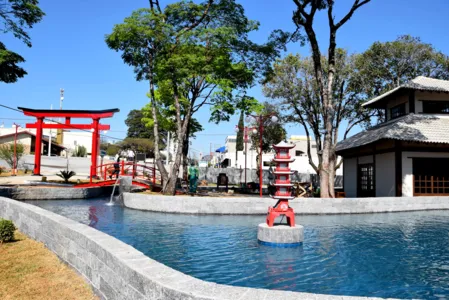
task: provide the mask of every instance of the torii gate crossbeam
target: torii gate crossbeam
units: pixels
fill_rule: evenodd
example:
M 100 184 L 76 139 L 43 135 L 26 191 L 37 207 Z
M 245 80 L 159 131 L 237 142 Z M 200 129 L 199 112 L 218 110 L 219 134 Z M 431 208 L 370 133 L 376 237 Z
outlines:
M 91 160 L 90 177 L 92 178 L 97 176 L 97 165 L 98 149 L 100 141 L 100 130 L 109 130 L 111 125 L 100 124 L 100 119 L 112 117 L 120 109 L 98 110 L 52 110 L 44 109 L 42 110 L 18 107 L 18 109 L 22 110 L 25 116 L 31 116 L 37 119 L 37 123 L 27 123 L 25 128 L 31 128 L 36 129 L 35 154 L 34 173 L 36 175 L 40 175 L 41 159 L 41 149 L 43 129 L 65 129 L 88 130 L 92 130 L 92 143 Z M 71 123 L 71 118 L 85 118 L 92 119 L 92 124 L 75 124 Z M 65 119 L 65 123 L 44 123 L 45 118 L 61 118 Z

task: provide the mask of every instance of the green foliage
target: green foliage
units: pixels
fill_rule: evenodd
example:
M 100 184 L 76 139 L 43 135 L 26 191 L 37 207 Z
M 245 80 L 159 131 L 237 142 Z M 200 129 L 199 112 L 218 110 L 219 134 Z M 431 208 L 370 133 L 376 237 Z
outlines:
M 304 127 L 307 135 L 313 136 L 317 143 L 317 151 L 322 150 L 324 115 L 325 108 L 320 96 L 320 92 L 315 79 L 314 63 L 312 58 L 289 54 L 284 59 L 276 61 L 274 65 L 274 75 L 263 87 L 264 94 L 269 98 L 280 100 L 276 102 L 279 106 L 285 121 L 298 123 Z M 335 74 L 332 88 L 333 98 L 336 102 L 334 126 L 338 126 L 343 122 L 347 125 L 345 129 L 343 139 L 354 126 L 361 123 L 369 123 L 372 116 L 376 113 L 364 110 L 361 106 L 366 99 L 361 94 L 361 87 L 356 79 L 355 67 L 354 66 L 355 56 L 349 56 L 345 50 L 336 48 Z M 322 56 L 322 64 L 324 72 L 328 71 L 327 59 Z
M 367 50 L 356 58 L 355 62 L 355 66 L 358 71 L 358 80 L 367 98 L 371 98 L 379 95 L 411 80 L 418 76 L 423 76 L 447 80 L 449 79 L 449 57 L 441 52 L 436 50 L 431 44 L 423 43 L 419 38 L 407 35 L 398 37 L 395 41 L 382 43 L 377 41 Z
M 279 56 L 280 51 L 284 46 L 286 34 L 280 33 L 273 34 L 270 41 L 262 45 L 256 44 L 249 39 L 249 34 L 258 29 L 259 24 L 246 18 L 243 7 L 232 0 L 206 0 L 199 3 L 192 1 L 181 1 L 167 5 L 162 12 L 150 3 L 150 9 L 138 9 L 121 24 L 115 25 L 111 34 L 106 36 L 106 42 L 109 48 L 121 52 L 123 61 L 133 67 L 137 81 L 148 80 L 150 84 L 149 96 L 151 117 L 146 116 L 147 126 L 157 128 L 154 134 L 155 142 L 159 149 L 159 130 L 168 130 L 175 133 L 179 147 L 175 159 L 174 169 L 170 173 L 171 179 L 163 181 L 171 185 L 170 189 L 173 194 L 181 156 L 188 153 L 189 139 L 195 128 L 202 128 L 192 117 L 198 110 L 207 105 L 211 108 L 211 121 L 229 120 L 229 116 L 234 114 L 236 105 L 239 99 L 238 95 L 255 84 L 257 80 L 270 71 L 273 58 Z M 158 158 L 162 176 L 168 177 L 167 173 Z
M 109 144 L 106 150 L 106 154 L 109 156 L 115 156 L 118 152 L 119 154 L 120 148 L 120 146 L 116 144 Z
M 140 153 L 144 153 L 149 157 L 154 157 L 154 141 L 149 139 L 137 138 L 125 138 L 123 141 L 118 144 L 118 146 L 122 150 L 132 150 L 135 154 Z
M 263 122 L 262 146 L 262 152 L 267 153 L 271 151 L 273 143 L 274 145 L 286 139 L 286 131 L 283 126 L 280 120 L 276 123 L 272 123 L 270 118 L 265 118 Z M 273 114 L 279 117 L 279 112 L 275 106 L 265 101 L 264 105 L 264 109 L 261 111 L 261 115 L 266 115 Z M 260 133 L 259 131 L 255 134 L 251 134 L 251 140 L 253 147 L 260 156 Z M 249 124 L 253 127 L 257 127 L 259 129 L 258 123 Z
M 65 183 L 68 183 L 70 178 L 76 175 L 76 173 L 74 171 L 62 170 L 59 172 L 61 173 L 55 174 L 59 177 L 63 179 Z
M 85 147 L 81 145 L 79 145 L 79 147 L 78 145 L 74 154 L 75 157 L 86 157 L 87 153 L 87 151 L 86 147 Z
M 9 242 L 14 240 L 14 232 L 16 229 L 12 221 L 3 219 L 0 219 L 0 244 L 4 242 Z
M 14 166 L 14 144 L 10 143 L 12 144 L 5 144 L 0 146 L 0 159 L 4 160 L 9 166 L 11 168 L 15 167 Z M 24 147 L 22 143 L 17 142 L 16 147 L 16 167 L 18 166 L 20 161 L 24 154 Z
M 144 119 L 144 114 L 142 110 L 137 110 L 135 109 L 130 111 L 124 123 L 128 126 L 127 137 L 132 138 L 152 138 L 153 136 L 151 129 L 146 126 L 146 122 L 147 123 Z
M 241 111 L 238 126 L 238 130 L 236 140 L 236 151 L 242 151 L 244 148 L 244 115 L 243 111 Z
M 23 69 L 17 65 L 25 61 L 23 57 L 16 53 L 8 50 L 3 43 L 0 42 L 0 82 L 11 83 L 17 82 L 18 78 L 22 78 L 28 73 Z
M 3 22 L 2 33 L 12 33 L 17 38 L 23 41 L 28 47 L 32 47 L 31 39 L 26 29 L 34 27 L 33 25 L 40 22 L 45 14 L 38 6 L 39 1 L 35 0 L 4 0 L 0 6 L 0 18 Z M 7 49 L 5 45 L 0 42 L 0 82 L 11 83 L 16 82 L 20 78 L 21 78 L 28 73 L 22 68 L 17 65 L 25 61 L 23 57 L 16 53 Z
M 183 1 L 168 5 L 162 14 L 154 12 L 150 9 L 140 9 L 136 11 L 121 24 L 114 26 L 113 32 L 106 36 L 106 43 L 110 48 L 121 52 L 124 62 L 134 67 L 137 80 L 153 80 L 157 89 L 156 93 L 158 112 L 162 116 L 176 112 L 173 102 L 175 87 L 180 97 L 181 113 L 185 115 L 190 106 L 193 114 L 204 105 L 212 105 L 211 120 L 227 120 L 235 111 L 235 104 L 238 99 L 234 98 L 234 90 L 245 89 L 251 85 L 257 77 L 268 72 L 271 68 L 270 63 L 283 46 L 280 38 L 275 34 L 268 44 L 259 45 L 250 41 L 248 34 L 258 29 L 259 23 L 247 19 L 242 6 L 231 0 L 221 0 L 212 3 L 204 17 L 202 25 L 187 30 L 187 25 L 201 18 L 209 2 L 197 4 L 191 1 Z M 151 69 L 152 58 L 155 66 Z M 160 118 L 162 122 L 167 119 Z

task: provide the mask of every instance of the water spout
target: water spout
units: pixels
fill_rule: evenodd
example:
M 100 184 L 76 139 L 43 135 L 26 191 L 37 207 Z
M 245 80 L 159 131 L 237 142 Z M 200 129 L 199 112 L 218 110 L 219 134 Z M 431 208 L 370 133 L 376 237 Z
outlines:
M 120 182 L 121 178 L 119 176 L 116 180 L 116 183 L 115 181 L 113 189 L 110 199 L 110 201 L 105 205 L 112 206 L 114 205 L 114 196 L 116 187 L 118 182 Z

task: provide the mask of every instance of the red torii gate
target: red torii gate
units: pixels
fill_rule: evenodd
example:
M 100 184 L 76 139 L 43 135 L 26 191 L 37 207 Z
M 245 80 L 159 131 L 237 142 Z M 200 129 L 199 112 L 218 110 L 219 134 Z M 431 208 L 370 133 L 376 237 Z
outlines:
M 25 128 L 31 128 L 36 129 L 35 154 L 34 175 L 40 175 L 41 159 L 41 149 L 43 129 L 68 129 L 89 130 L 93 130 L 92 137 L 91 166 L 90 174 L 91 178 L 97 176 L 97 163 L 98 149 L 100 141 L 100 130 L 109 130 L 111 125 L 100 124 L 100 119 L 112 117 L 120 109 L 98 110 L 59 110 L 37 109 L 33 109 L 18 107 L 18 109 L 22 110 L 25 116 L 30 116 L 38 118 L 36 123 L 27 123 Z M 71 118 L 90 118 L 93 120 L 92 124 L 71 124 Z M 49 123 L 44 123 L 44 118 L 65 118 L 65 122 L 53 124 Z

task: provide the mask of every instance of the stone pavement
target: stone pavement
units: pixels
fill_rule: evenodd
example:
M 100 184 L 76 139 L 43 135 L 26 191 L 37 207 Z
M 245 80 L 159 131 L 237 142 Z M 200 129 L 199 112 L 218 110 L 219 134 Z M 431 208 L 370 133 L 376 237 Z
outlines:
M 16 176 L 0 177 L 0 185 L 5 185 L 26 184 L 32 182 L 39 182 L 42 180 L 42 176 L 25 175 L 23 176 Z M 73 177 L 72 176 L 71 180 L 78 180 L 76 179 L 84 180 L 88 178 L 87 175 L 77 175 Z M 55 175 L 48 175 L 46 180 L 62 180 L 61 178 Z

